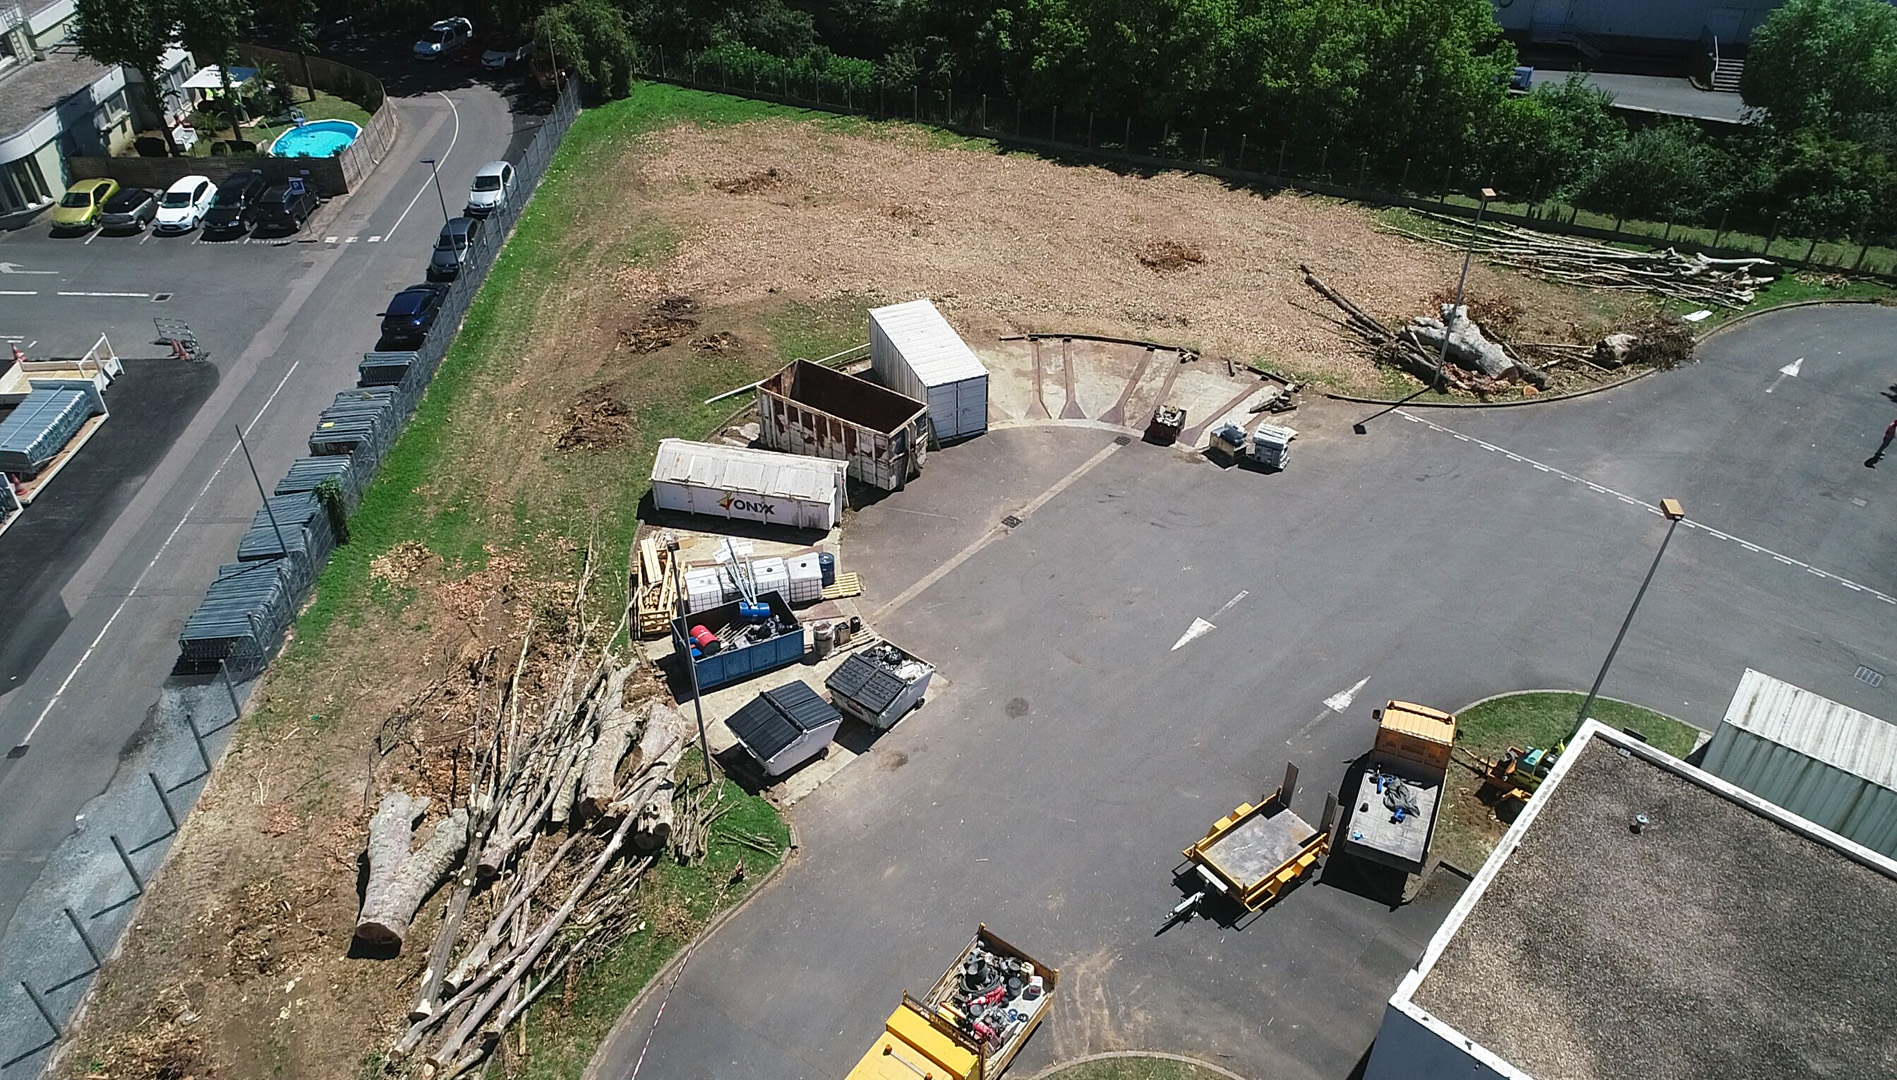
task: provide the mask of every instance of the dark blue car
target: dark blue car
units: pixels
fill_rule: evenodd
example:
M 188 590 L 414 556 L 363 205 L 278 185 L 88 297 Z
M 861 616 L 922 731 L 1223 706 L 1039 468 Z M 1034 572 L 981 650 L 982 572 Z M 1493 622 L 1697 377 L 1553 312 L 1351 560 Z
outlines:
M 422 342 L 439 315 L 442 304 L 450 288 L 446 283 L 424 283 L 411 286 L 396 294 L 385 311 L 379 314 L 382 319 L 381 332 L 384 345 L 415 346 Z

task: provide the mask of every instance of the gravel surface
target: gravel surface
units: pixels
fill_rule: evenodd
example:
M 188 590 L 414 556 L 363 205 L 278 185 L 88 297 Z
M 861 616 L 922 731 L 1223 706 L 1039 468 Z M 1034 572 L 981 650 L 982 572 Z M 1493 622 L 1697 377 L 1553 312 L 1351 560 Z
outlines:
M 1738 805 L 1598 740 L 1591 741 L 1415 994 L 1414 1002 L 1540 1080 L 1786 1080 L 1793 1077 L 1868 1077 L 1897 1075 L 1897 1036 L 1888 1023 L 1888 1002 L 1897 985 L 1897 959 L 1886 943 L 1897 883 Z M 1629 826 L 1634 814 L 1646 813 L 1653 823 L 1636 836 Z
M 674 261 L 658 271 L 628 270 L 619 279 L 628 300 L 642 305 L 684 291 L 707 305 L 763 299 L 769 293 L 899 299 L 934 296 L 965 334 L 1058 329 L 1148 338 L 1273 363 L 1338 386 L 1375 386 L 1380 375 L 1333 327 L 1331 307 L 1301 283 L 1300 262 L 1372 312 L 1394 319 L 1427 311 L 1432 296 L 1454 285 L 1460 259 L 1448 252 L 1378 232 L 1371 212 L 1325 199 L 1284 193 L 1265 196 L 1198 175 L 1171 173 L 1142 177 L 972 146 L 943 146 L 913 128 L 885 127 L 853 132 L 817 123 L 774 120 L 722 127 L 680 127 L 629 145 L 626 164 L 640 199 L 671 220 L 681 240 Z M 1549 340 L 1599 328 L 1602 298 L 1476 266 L 1470 276 L 1470 295 L 1506 296 L 1529 311 L 1520 328 L 1530 340 Z M 1154 260 L 1154 252 L 1187 252 L 1191 257 Z

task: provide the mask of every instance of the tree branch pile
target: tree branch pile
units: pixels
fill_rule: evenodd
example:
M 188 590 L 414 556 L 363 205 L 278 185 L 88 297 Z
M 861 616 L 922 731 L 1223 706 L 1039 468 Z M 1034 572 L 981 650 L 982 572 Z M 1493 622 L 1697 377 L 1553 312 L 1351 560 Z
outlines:
M 1740 309 L 1755 300 L 1756 290 L 1773 280 L 1776 263 L 1764 258 L 1715 259 L 1701 253 L 1685 254 L 1671 248 L 1654 251 L 1636 251 L 1578 238 L 1552 235 L 1504 223 L 1485 221 L 1473 227 L 1473 249 L 1490 263 L 1523 270 L 1546 279 L 1593 288 L 1640 291 L 1705 305 Z M 1459 251 L 1471 246 L 1471 222 L 1460 218 L 1426 211 L 1412 211 L 1420 216 L 1445 225 L 1445 235 L 1434 235 L 1389 225 L 1381 226 L 1393 234 Z
M 411 851 L 413 828 L 428 804 L 399 790 L 386 793 L 369 830 L 370 877 L 357 933 L 364 943 L 399 948 L 421 903 L 446 880 L 453 881 L 405 1031 L 395 1048 L 421 1077 L 455 1077 L 482 1063 L 542 992 L 639 924 L 632 897 L 647 868 L 669 847 L 685 839 L 701 854 L 708 824 L 703 791 L 679 793 L 675 773 L 687 742 L 685 720 L 659 701 L 625 701 L 636 664 L 609 649 L 628 619 L 603 636 L 581 618 L 592 561 L 590 550 L 568 624 L 576 628 L 555 652 L 544 686 L 555 687 L 541 706 L 526 706 L 519 690 L 534 627 L 524 633 L 514 675 L 497 701 L 475 718 L 474 758 L 464 804 L 453 809 L 420 847 Z
M 1445 391 L 1484 394 L 1509 389 L 1514 382 L 1525 379 L 1539 387 L 1547 385 L 1547 376 L 1483 337 L 1477 325 L 1459 318 L 1451 340 L 1450 363 L 1438 367 L 1442 343 L 1442 323 L 1434 320 L 1419 320 L 1400 331 L 1391 329 L 1316 276 L 1307 265 L 1300 265 L 1304 282 L 1339 308 L 1345 315 L 1342 325 L 1373 348 L 1375 361 L 1402 367 L 1420 380 Z M 1475 338 L 1502 355 L 1496 365 L 1502 376 L 1460 367 L 1453 361 L 1462 355 L 1455 346 L 1457 338 L 1464 338 L 1472 348 Z M 1425 344 L 1431 340 L 1426 331 L 1430 321 L 1435 323 L 1434 347 Z

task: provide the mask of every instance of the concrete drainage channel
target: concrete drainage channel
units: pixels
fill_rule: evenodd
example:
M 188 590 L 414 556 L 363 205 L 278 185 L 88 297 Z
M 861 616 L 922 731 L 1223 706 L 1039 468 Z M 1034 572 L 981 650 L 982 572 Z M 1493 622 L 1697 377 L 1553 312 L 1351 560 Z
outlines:
M 268 521 L 260 528 L 276 537 L 260 554 L 240 545 L 237 567 L 298 563 L 281 575 L 289 602 L 254 611 L 240 607 L 213 613 L 234 627 L 219 634 L 248 647 L 205 653 L 206 637 L 180 636 L 188 654 L 165 685 L 105 791 L 88 802 L 23 897 L 0 942 L 0 1066 L 0 1080 L 24 1080 L 45 1070 L 63 1035 L 81 1013 L 94 976 L 118 949 L 123 933 L 132 925 L 146 885 L 160 871 L 184 818 L 208 786 L 261 672 L 278 647 L 313 584 L 328 548 L 312 540 L 326 523 L 319 515 L 309 521 Z M 362 388 L 337 397 L 390 397 L 372 435 L 380 448 L 391 445 L 454 337 L 440 332 L 430 336 L 405 365 L 420 385 L 377 385 L 373 358 L 362 365 Z M 524 194 L 517 209 L 498 212 L 489 218 L 489 236 L 508 236 L 578 111 L 579 85 L 570 83 L 518 166 Z M 494 242 L 462 271 L 439 316 L 439 324 L 457 328 L 502 246 Z M 352 446 L 322 444 L 313 435 L 309 461 L 348 460 L 355 490 L 366 488 L 380 457 Z M 0 771 L 30 766 L 30 744 L 22 744 L 0 760 Z M 300 477 L 295 468 L 266 506 L 280 508 Z M 194 621 L 216 604 L 219 581 Z M 92 643 L 96 649 L 111 624 Z

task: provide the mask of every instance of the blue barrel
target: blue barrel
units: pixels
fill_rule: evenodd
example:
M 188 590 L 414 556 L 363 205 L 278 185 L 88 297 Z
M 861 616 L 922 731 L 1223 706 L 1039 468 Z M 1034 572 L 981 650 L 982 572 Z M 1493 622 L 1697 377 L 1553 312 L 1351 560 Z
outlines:
M 761 602 L 756 603 L 740 600 L 738 604 L 738 613 L 741 618 L 747 621 L 760 621 L 770 618 L 772 613 L 768 604 Z
M 836 579 L 836 569 L 835 556 L 831 553 L 821 551 L 818 555 L 821 583 L 825 588 L 834 584 Z

